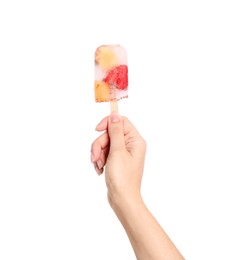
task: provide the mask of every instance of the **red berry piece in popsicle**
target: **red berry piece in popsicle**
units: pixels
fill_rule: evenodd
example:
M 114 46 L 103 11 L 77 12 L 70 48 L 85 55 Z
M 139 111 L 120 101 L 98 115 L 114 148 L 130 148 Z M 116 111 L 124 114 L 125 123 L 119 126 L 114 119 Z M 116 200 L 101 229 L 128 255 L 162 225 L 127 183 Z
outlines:
M 112 85 L 116 87 L 118 89 L 123 90 L 127 89 L 128 85 L 128 69 L 127 65 L 120 65 L 116 67 L 115 67 L 111 70 L 108 73 L 104 81 L 110 85 Z

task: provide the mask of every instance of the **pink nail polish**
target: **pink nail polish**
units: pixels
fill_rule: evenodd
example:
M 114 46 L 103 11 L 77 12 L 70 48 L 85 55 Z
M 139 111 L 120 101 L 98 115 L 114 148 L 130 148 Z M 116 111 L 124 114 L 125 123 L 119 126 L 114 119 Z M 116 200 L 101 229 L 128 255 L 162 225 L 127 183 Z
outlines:
M 103 165 L 102 161 L 100 160 L 99 160 L 96 162 L 99 169 L 102 169 Z

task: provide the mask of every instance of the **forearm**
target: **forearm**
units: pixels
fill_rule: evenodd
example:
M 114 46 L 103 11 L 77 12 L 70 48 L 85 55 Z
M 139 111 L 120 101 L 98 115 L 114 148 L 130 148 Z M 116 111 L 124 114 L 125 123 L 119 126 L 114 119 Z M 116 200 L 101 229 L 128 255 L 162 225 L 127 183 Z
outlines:
M 153 216 L 147 208 L 144 203 L 140 196 L 137 196 L 132 199 L 121 199 L 118 204 L 113 205 L 113 208 L 116 214 L 124 228 L 130 240 L 132 246 L 134 250 L 136 256 L 138 260 L 182 260 L 184 259 L 170 239 Z

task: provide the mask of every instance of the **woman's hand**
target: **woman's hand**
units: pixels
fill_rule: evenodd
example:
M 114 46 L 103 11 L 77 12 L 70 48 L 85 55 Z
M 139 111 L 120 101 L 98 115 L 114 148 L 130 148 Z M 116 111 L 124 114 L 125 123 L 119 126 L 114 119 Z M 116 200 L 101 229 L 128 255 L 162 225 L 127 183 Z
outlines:
M 114 203 L 117 204 L 120 200 L 124 199 L 140 197 L 140 191 L 142 176 L 143 175 L 144 161 L 146 150 L 146 144 L 144 140 L 140 135 L 136 129 L 128 119 L 119 115 L 118 113 L 113 113 L 108 117 L 106 117 L 97 125 L 96 130 L 100 132 L 105 131 L 92 143 L 91 152 L 91 159 L 98 174 L 102 174 L 105 168 L 105 178 L 108 191 L 108 199 L 112 208 Z

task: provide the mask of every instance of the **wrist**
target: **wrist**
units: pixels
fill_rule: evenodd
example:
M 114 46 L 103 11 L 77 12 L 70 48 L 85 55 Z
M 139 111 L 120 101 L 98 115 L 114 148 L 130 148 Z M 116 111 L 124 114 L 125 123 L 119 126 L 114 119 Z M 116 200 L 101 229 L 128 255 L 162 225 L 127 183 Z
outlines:
M 112 192 L 112 194 L 108 192 L 108 197 L 109 203 L 111 207 L 117 215 L 123 214 L 129 211 L 130 210 L 132 210 L 140 205 L 144 205 L 144 203 L 141 195 L 139 191 L 138 192 L 134 192 L 118 194 L 119 193 L 113 194 Z

